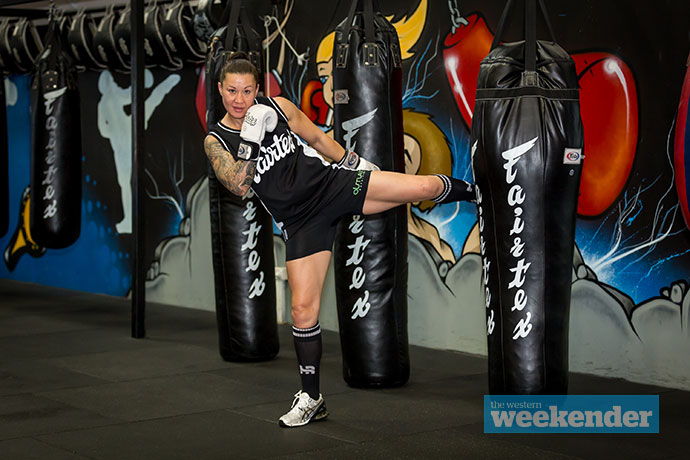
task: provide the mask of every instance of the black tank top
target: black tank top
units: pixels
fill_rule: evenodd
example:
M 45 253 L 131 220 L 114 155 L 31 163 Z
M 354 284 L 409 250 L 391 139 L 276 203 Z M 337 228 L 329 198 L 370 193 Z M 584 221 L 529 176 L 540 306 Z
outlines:
M 323 191 L 335 178 L 338 169 L 336 165 L 326 162 L 316 151 L 290 130 L 286 116 L 272 98 L 264 97 L 256 97 L 255 103 L 266 105 L 275 109 L 278 114 L 278 123 L 274 132 L 267 132 L 261 146 L 252 188 L 275 220 L 277 225 L 286 237 L 299 228 L 301 224 L 317 214 L 324 203 L 321 197 Z M 209 129 L 209 134 L 215 137 L 227 151 L 231 153 L 235 159 L 240 140 L 240 130 L 230 128 L 219 121 Z

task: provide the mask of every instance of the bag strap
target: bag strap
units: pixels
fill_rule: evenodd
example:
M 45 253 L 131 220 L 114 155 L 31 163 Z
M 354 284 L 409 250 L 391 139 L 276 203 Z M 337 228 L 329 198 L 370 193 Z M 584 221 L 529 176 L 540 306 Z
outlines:
M 373 4 L 373 0 L 364 0 L 363 18 L 365 30 L 365 43 L 375 43 L 374 26 L 374 19 Z
M 235 36 L 240 13 L 242 0 L 233 0 L 227 3 L 223 16 L 223 20 L 226 16 L 226 13 L 228 18 L 226 33 L 225 44 L 225 51 L 232 51 L 234 47 Z M 221 24 L 225 23 L 225 19 L 221 23 Z
M 347 40 L 350 31 L 353 25 L 354 18 L 357 11 L 363 11 L 363 26 L 364 24 L 366 42 L 370 43 L 375 41 L 374 14 L 375 5 L 377 11 L 381 11 L 378 7 L 378 2 L 374 5 L 374 0 L 352 0 L 352 1 L 344 27 L 342 31 L 344 39 Z
M 525 71 L 530 72 L 535 72 L 536 70 L 536 4 L 535 0 L 525 0 L 525 19 L 524 17 L 525 24 L 525 46 L 524 51 L 525 67 Z
M 513 0 L 507 0 L 507 2 L 500 19 L 491 47 L 492 50 L 499 45 L 502 39 L 514 2 Z M 535 34 L 535 43 L 536 41 L 536 9 L 534 6 L 534 0 L 525 0 L 526 7 L 525 16 L 525 34 L 528 34 L 530 30 L 533 30 Z M 540 8 L 544 18 L 551 38 L 553 42 L 556 42 L 555 35 L 549 17 L 544 0 L 539 0 Z M 528 11 L 530 2 L 533 6 L 531 9 L 532 13 L 530 22 L 528 22 L 530 15 Z
M 240 13 L 241 25 L 244 31 L 246 39 L 249 45 L 250 51 L 261 51 L 261 41 L 258 35 L 252 26 L 252 22 L 248 13 L 247 8 L 242 8 Z
M 536 35 L 537 28 L 536 19 L 536 0 L 525 0 L 525 14 L 524 20 L 525 28 L 524 32 L 525 36 L 524 56 L 525 70 L 523 74 L 522 86 L 534 86 L 536 83 L 537 40 Z M 491 46 L 491 51 L 499 45 L 513 5 L 513 0 L 508 0 L 501 17 L 497 31 Z M 539 0 L 539 6 L 546 23 L 553 42 L 556 42 L 552 27 L 549 19 L 544 0 Z
M 358 4 L 360 0 L 352 0 L 351 6 L 346 19 L 344 27 L 342 31 L 342 36 L 345 41 L 348 41 L 349 33 L 352 27 L 352 24 L 354 20 L 354 16 L 357 9 Z
M 508 0 L 504 8 L 499 21 L 498 26 L 494 35 L 494 38 L 491 45 L 490 50 L 492 50 L 499 45 L 502 38 L 509 14 L 512 9 L 513 4 L 513 0 Z
M 219 22 L 219 26 L 226 24 L 229 18 L 230 12 L 233 2 L 232 0 L 228 0 L 225 5 Z M 211 10 L 210 4 L 212 4 L 214 0 L 201 0 L 206 2 L 207 11 L 207 15 L 210 14 Z
M 44 49 L 51 48 L 51 50 L 46 59 L 50 68 L 54 68 L 57 64 L 58 58 L 63 52 L 63 45 L 59 31 L 59 26 L 57 14 L 57 10 L 51 10 L 51 12 L 48 23 L 48 27 L 44 39 Z

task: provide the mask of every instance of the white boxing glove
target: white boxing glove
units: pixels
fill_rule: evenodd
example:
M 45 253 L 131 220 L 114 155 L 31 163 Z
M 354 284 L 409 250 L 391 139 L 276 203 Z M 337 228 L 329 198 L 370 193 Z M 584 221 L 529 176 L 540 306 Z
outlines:
M 363 158 L 362 158 L 353 151 L 346 149 L 345 153 L 343 157 L 338 163 L 338 165 L 347 169 L 356 170 L 361 170 L 380 171 L 379 167 L 373 163 Z
M 264 138 L 266 132 L 271 132 L 277 127 L 278 117 L 276 111 L 272 108 L 268 106 L 260 104 L 255 104 L 248 108 L 244 118 L 240 133 L 241 140 L 237 154 L 238 158 L 245 160 L 256 161 L 260 153 L 260 145 Z

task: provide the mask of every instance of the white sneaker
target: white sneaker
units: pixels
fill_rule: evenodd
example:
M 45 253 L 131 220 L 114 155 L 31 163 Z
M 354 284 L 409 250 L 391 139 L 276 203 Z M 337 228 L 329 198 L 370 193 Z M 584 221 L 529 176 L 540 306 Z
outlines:
M 323 397 L 320 393 L 318 401 L 313 399 L 307 393 L 300 390 L 296 394 L 290 411 L 288 412 L 279 419 L 279 425 L 283 427 L 296 427 L 305 425 L 311 421 L 316 421 L 325 419 L 328 414 Z

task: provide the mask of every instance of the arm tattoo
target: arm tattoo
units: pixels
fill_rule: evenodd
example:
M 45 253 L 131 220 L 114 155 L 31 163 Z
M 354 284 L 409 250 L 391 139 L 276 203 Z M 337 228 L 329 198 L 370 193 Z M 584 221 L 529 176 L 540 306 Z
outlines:
M 239 196 L 243 196 L 252 184 L 256 169 L 256 163 L 251 161 L 235 160 L 229 152 L 222 147 L 218 140 L 209 135 L 205 138 L 204 146 L 206 154 L 210 162 L 219 181 L 229 190 L 234 194 Z
M 253 183 L 253 179 L 255 175 L 257 164 L 255 161 L 245 161 L 246 166 L 244 170 L 246 175 L 244 180 L 241 185 L 246 187 L 248 189 L 251 185 Z

